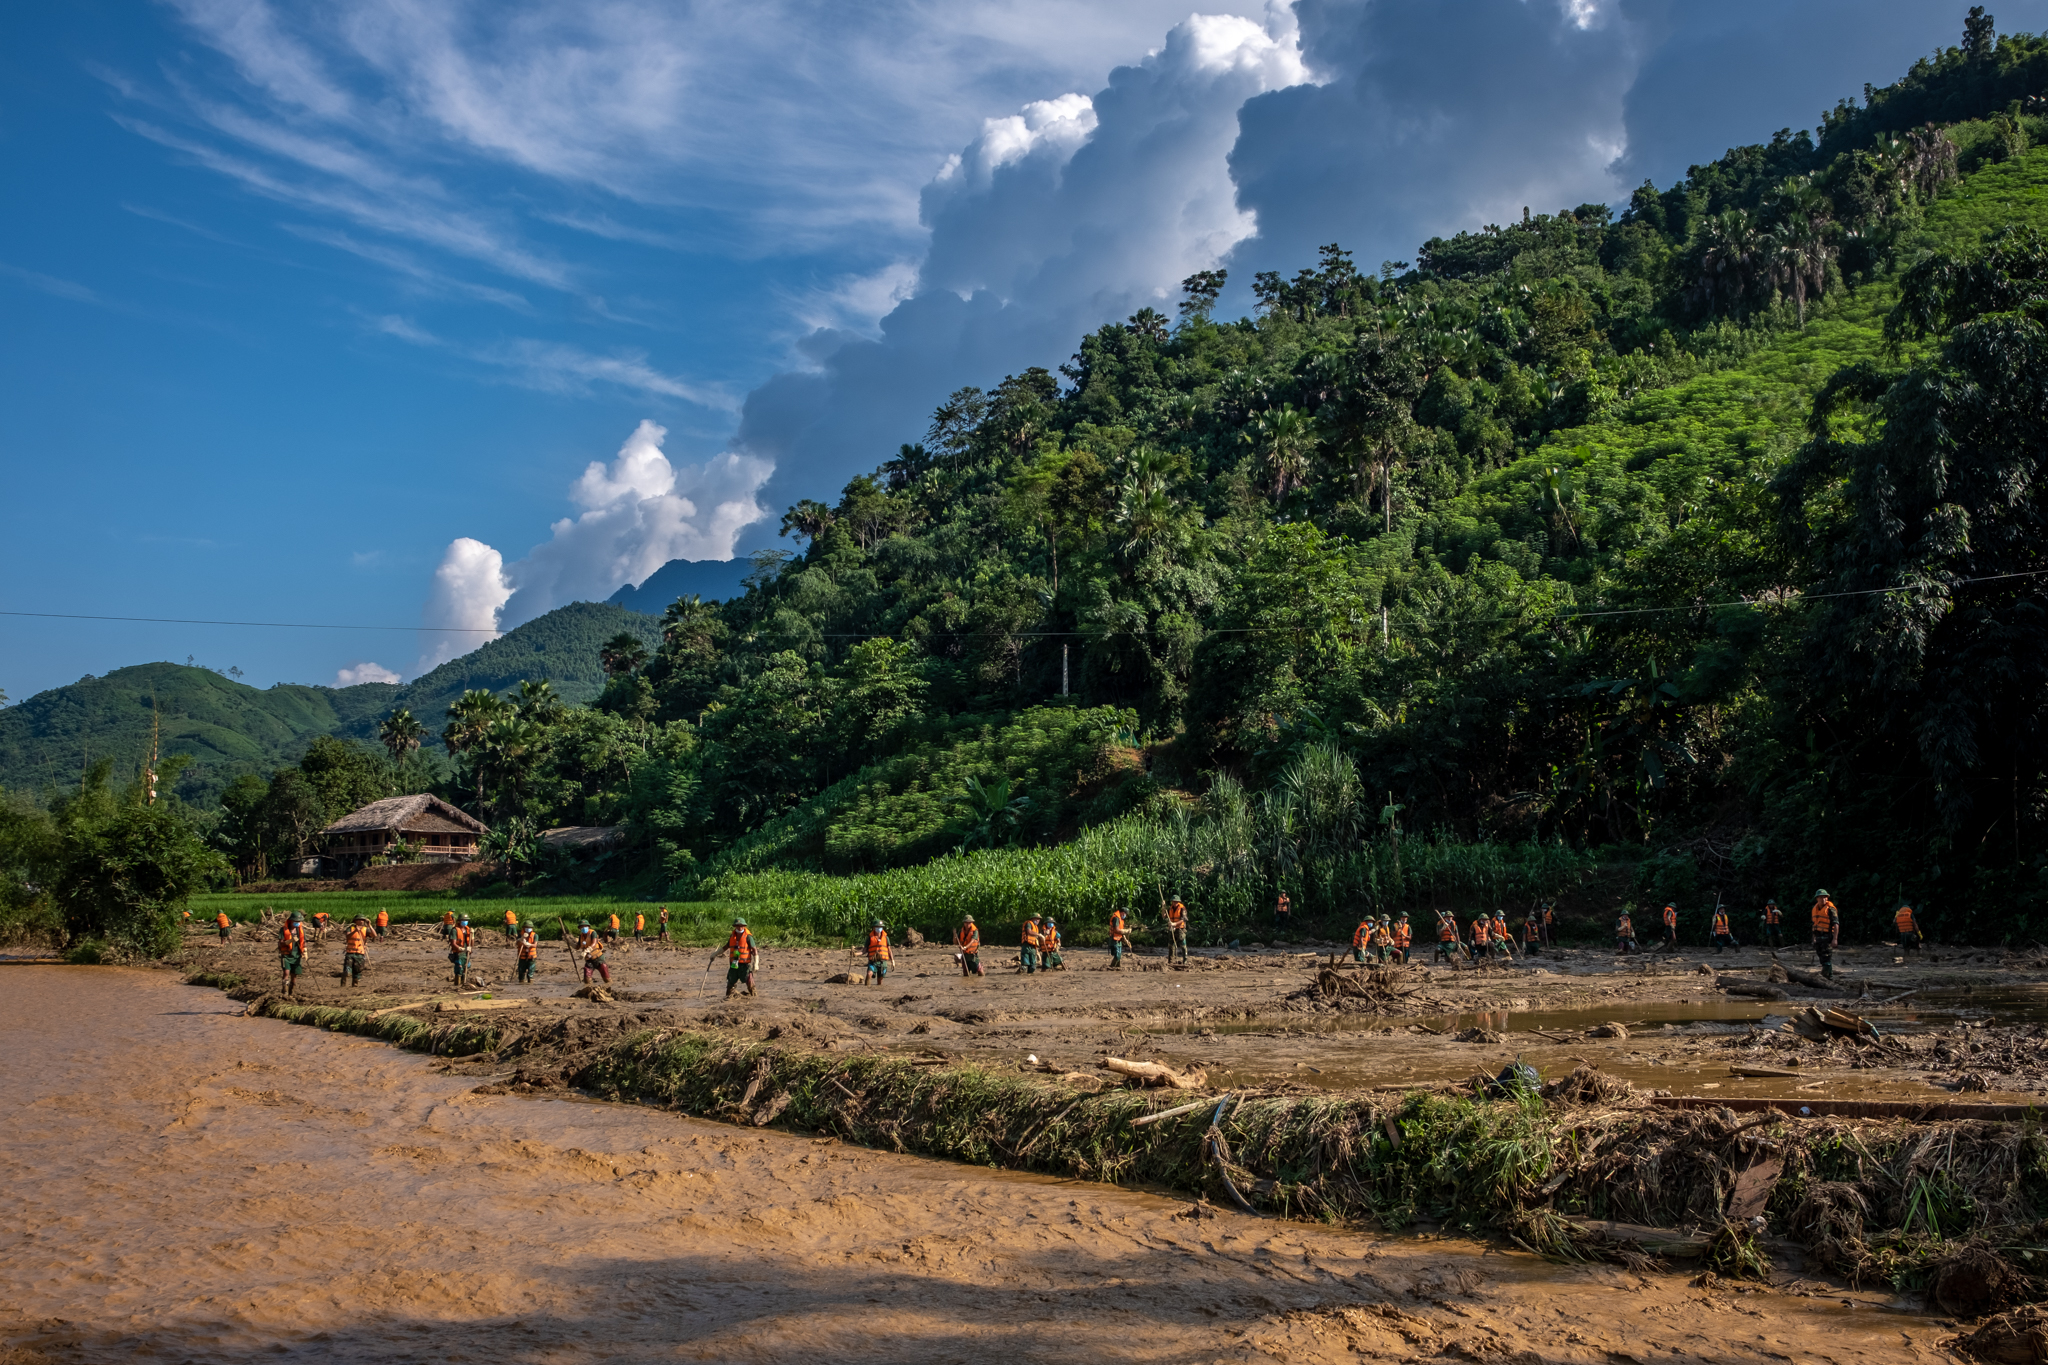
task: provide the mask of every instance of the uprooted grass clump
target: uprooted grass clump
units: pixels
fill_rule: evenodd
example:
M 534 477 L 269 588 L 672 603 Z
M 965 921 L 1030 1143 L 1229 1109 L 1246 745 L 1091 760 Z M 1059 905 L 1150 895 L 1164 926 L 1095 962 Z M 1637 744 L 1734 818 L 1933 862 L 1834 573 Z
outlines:
M 1869 1122 L 1645 1107 L 1616 1083 L 1585 1068 L 1542 1092 L 1358 1094 L 1254 1092 L 1208 1098 L 1183 1112 L 1138 1127 L 1161 1103 L 1140 1090 L 1083 1091 L 1043 1076 L 924 1059 L 811 1052 L 682 1027 L 658 1012 L 439 1023 L 410 1014 L 307 1005 L 255 994 L 251 1013 L 383 1039 L 417 1051 L 519 1062 L 515 1089 L 564 1086 L 753 1127 L 776 1124 L 837 1135 L 852 1143 L 981 1165 L 1246 1199 L 1257 1211 L 1393 1231 L 1424 1223 L 1506 1236 L 1548 1257 L 1640 1260 L 1656 1229 L 1684 1230 L 1708 1269 L 1729 1277 L 1766 1275 L 1763 1233 L 1792 1237 L 1849 1280 L 1926 1290 L 1950 1312 L 1983 1312 L 2048 1290 L 2048 1212 L 2034 1191 L 2048 1187 L 2048 1140 L 2033 1122 Z M 1738 1186 L 1747 1184 L 1755 1212 L 1737 1214 Z

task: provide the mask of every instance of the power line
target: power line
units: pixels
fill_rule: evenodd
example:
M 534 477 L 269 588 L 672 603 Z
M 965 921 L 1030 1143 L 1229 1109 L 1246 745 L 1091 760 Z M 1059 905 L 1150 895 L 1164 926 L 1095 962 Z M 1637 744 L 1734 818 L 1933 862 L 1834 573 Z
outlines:
M 330 623 L 246 621 L 0 610 L 0 617 L 80 620 L 159 624 L 187 624 L 278 629 L 308 629 L 450 633 L 503 634 L 499 627 L 409 626 Z M 1729 607 L 1771 605 L 1754 599 L 1741 598 L 1722 601 L 1630 608 L 1568 608 L 1555 613 L 1557 619 L 1602 618 L 1703 611 Z M 1062 638 L 1151 634 L 1149 630 L 981 632 L 1013 639 Z M 1802 593 L 1782 601 L 1781 605 L 1913 591 L 1908 585 L 1821 593 Z M 2048 568 L 1952 580 L 1949 588 L 2047 576 Z M 1205 635 L 1241 633 L 1300 633 L 1314 628 L 1305 626 L 1197 627 Z M 818 632 L 819 638 L 879 639 L 896 637 L 874 632 Z M 1520 620 L 1522 616 L 1467 617 L 1469 625 Z

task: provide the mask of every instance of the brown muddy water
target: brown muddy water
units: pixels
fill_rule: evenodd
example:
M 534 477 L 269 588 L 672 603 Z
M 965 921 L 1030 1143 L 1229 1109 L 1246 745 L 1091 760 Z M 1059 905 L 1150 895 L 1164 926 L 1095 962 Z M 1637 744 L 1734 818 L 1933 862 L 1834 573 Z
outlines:
M 1771 1288 L 1692 1287 L 1681 1277 L 1557 1265 L 1463 1241 L 1388 1237 L 1194 1210 L 1184 1199 L 897 1157 L 794 1134 L 745 1131 L 633 1106 L 469 1093 L 476 1082 L 373 1042 L 242 1016 L 232 1001 L 157 973 L 105 968 L 13 967 L 0 990 L 0 1360 L 585 1362 L 603 1360 L 1149 1361 L 1482 1359 L 1495 1362 L 1933 1360 L 1946 1327 L 1901 1300 L 1781 1274 Z

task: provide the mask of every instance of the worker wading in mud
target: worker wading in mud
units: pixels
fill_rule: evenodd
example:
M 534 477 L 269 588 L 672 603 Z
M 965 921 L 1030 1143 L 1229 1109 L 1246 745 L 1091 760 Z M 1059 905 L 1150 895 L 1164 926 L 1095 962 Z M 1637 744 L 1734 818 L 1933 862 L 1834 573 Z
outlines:
M 1437 913 L 1437 944 L 1432 960 L 1445 962 L 1455 966 L 1458 956 L 1459 932 L 1454 913 L 1447 909 L 1438 909 Z
M 1556 918 L 1554 904 L 1545 901 L 1541 908 L 1542 944 L 1554 950 L 1556 946 L 1555 930 Z
M 470 956 L 476 945 L 477 939 L 468 919 L 465 915 L 459 921 L 451 937 L 448 957 L 452 967 L 454 984 L 457 989 L 462 989 L 466 984 Z
M 1289 933 L 1291 924 L 1291 899 L 1283 890 L 1278 895 L 1275 908 L 1275 938 Z
M 1022 927 L 1020 943 L 1020 971 L 1027 975 L 1035 974 L 1039 966 L 1039 954 L 1042 932 L 1038 917 L 1034 914 L 1026 919 Z
M 509 908 L 504 911 L 504 935 L 508 945 L 515 943 L 518 935 L 518 917 L 515 911 Z
M 1041 962 L 1044 970 L 1065 970 L 1062 952 L 1063 941 L 1055 920 L 1048 915 L 1042 922 L 1041 933 Z
M 1368 959 L 1368 953 L 1376 926 L 1375 918 L 1368 914 L 1357 924 L 1351 943 L 1353 961 L 1364 964 Z
M 231 920 L 225 911 L 219 911 L 216 916 L 216 922 L 220 942 L 225 943 L 229 942 L 231 934 Z
M 380 908 L 374 921 L 375 929 L 375 936 L 380 940 L 386 937 L 390 922 L 388 910 Z
M 1834 976 L 1833 953 L 1839 943 L 1840 923 L 1839 911 L 1824 889 L 1818 889 L 1810 914 L 1813 945 L 1823 976 L 1831 980 Z
M 1169 935 L 1168 954 L 1169 962 L 1173 961 L 1177 953 L 1180 964 L 1185 965 L 1188 959 L 1188 911 L 1177 894 L 1166 909 L 1165 918 Z
M 1472 920 L 1470 948 L 1475 961 L 1490 955 L 1491 927 L 1490 917 L 1483 912 Z
M 536 926 L 530 921 L 519 935 L 516 942 L 517 956 L 517 984 L 530 983 L 537 968 L 539 953 L 539 940 Z
M 1408 914 L 1404 911 L 1399 917 L 1392 930 L 1393 959 L 1397 962 L 1405 965 L 1409 960 L 1409 953 L 1412 943 L 1412 929 Z
M 1773 898 L 1766 901 L 1760 915 L 1763 943 L 1770 948 L 1783 947 L 1782 912 Z
M 657 941 L 665 943 L 669 940 L 670 911 L 666 905 L 661 905 L 658 910 L 657 925 Z
M 590 981 L 591 974 L 594 970 L 607 985 L 610 981 L 608 966 L 605 960 L 606 944 L 601 935 L 591 934 L 581 947 L 582 963 L 582 980 L 587 985 Z
M 1639 948 L 1634 937 L 1632 919 L 1628 911 L 1624 910 L 1619 913 L 1616 924 L 1616 955 L 1639 952 Z
M 1725 947 L 1739 951 L 1741 947 L 1732 934 L 1729 915 L 1718 905 L 1712 914 L 1710 925 L 1711 941 L 1717 954 Z
M 1674 904 L 1666 903 L 1661 913 L 1661 923 L 1663 930 L 1663 949 L 1668 952 L 1677 950 L 1678 944 L 1678 914 Z
M 345 986 L 359 986 L 367 960 L 366 953 L 367 943 L 372 933 L 368 920 L 358 915 L 354 921 L 344 932 L 341 980 Z
M 713 953 L 707 965 L 707 969 L 721 955 L 727 956 L 729 965 L 725 996 L 729 999 L 736 989 L 743 986 L 750 997 L 756 993 L 755 979 L 758 951 L 745 918 L 737 918 L 733 921 L 727 944 Z M 886 951 L 886 934 L 883 945 Z
M 1523 943 L 1525 956 L 1539 955 L 1541 944 L 1541 926 L 1538 912 L 1531 912 L 1525 919 L 1523 926 Z
M 1513 934 L 1502 911 L 1496 910 L 1491 919 L 1492 941 L 1496 954 L 1512 961 L 1516 959 L 1513 950 Z
M 302 917 L 295 912 L 289 918 L 280 933 L 277 943 L 282 979 L 282 992 L 288 997 L 295 996 L 299 975 L 304 965 L 307 949 L 307 934 Z
M 892 965 L 893 957 L 889 937 L 883 921 L 877 920 L 872 923 L 866 937 L 866 965 L 864 984 L 881 984 L 885 979 Z
M 1127 951 L 1130 928 L 1125 909 L 1117 908 L 1112 910 L 1109 930 L 1110 934 L 1109 951 L 1111 959 L 1111 969 L 1120 971 L 1124 957 Z
M 957 959 L 961 965 L 963 976 L 978 977 L 986 975 L 978 961 L 981 945 L 978 928 L 972 915 L 967 915 L 956 931 Z
M 1895 911 L 1894 918 L 1900 946 L 1902 953 L 1919 951 L 1924 938 L 1916 922 L 1912 908 L 1902 902 Z

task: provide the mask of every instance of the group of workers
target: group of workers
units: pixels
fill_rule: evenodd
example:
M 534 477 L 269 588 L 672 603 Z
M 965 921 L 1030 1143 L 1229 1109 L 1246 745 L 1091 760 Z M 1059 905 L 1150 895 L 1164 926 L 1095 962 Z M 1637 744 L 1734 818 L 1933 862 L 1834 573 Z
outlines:
M 1825 888 L 1817 889 L 1809 914 L 1811 943 L 1825 978 L 1834 977 L 1833 956 L 1840 943 L 1841 913 Z M 1901 901 L 1892 913 L 1893 925 L 1901 952 L 1918 952 L 1926 937 L 1911 905 Z M 1743 947 L 1734 935 L 1730 913 L 1718 902 L 1710 915 L 1708 938 L 1717 953 Z M 1761 947 L 1773 948 L 1784 947 L 1784 915 L 1777 902 L 1770 898 L 1759 913 Z M 1679 947 L 1678 912 L 1675 903 L 1666 903 L 1660 912 L 1661 948 L 1668 952 Z M 1615 933 L 1617 954 L 1640 952 L 1631 916 L 1626 908 L 1618 914 Z

